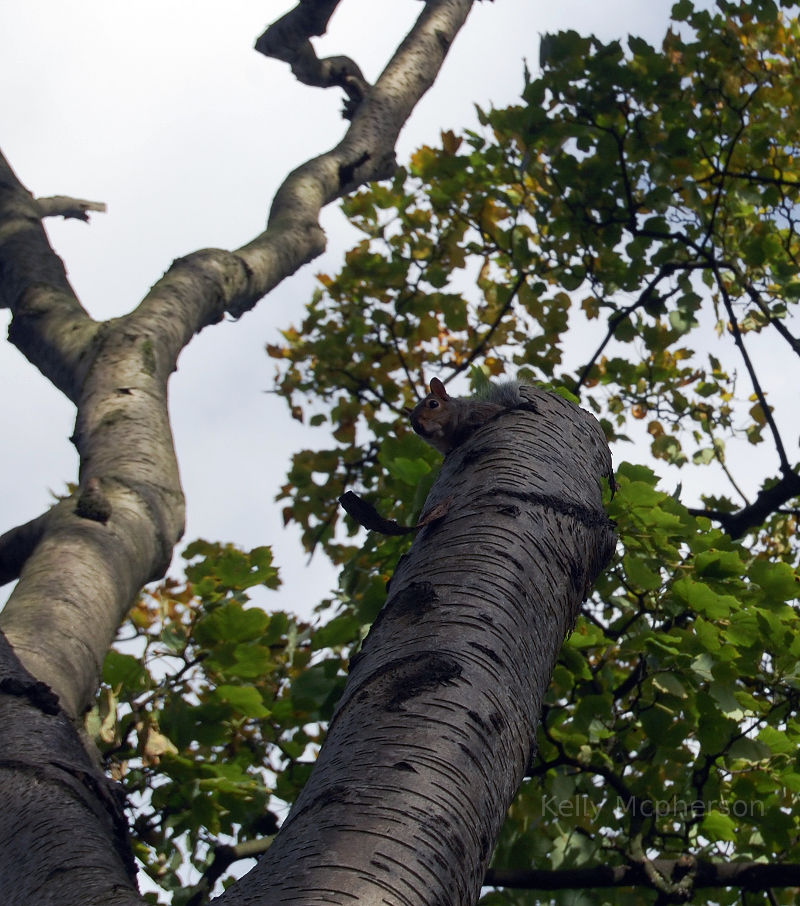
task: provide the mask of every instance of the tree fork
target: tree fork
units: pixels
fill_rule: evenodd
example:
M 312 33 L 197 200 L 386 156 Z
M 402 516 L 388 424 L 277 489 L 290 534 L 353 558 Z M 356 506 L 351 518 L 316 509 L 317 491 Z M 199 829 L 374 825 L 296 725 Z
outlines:
M 526 409 L 503 413 L 448 456 L 426 503 L 426 511 L 451 498 L 445 517 L 423 528 L 391 580 L 388 600 L 351 667 L 350 676 L 313 773 L 272 845 L 241 886 L 235 885 L 218 900 L 226 906 L 240 906 L 257 894 L 269 903 L 317 902 L 375 904 L 464 904 L 476 902 L 497 836 L 531 758 L 542 701 L 560 648 L 594 579 L 609 561 L 615 546 L 615 531 L 602 506 L 602 477 L 611 475 L 610 453 L 599 425 L 589 414 L 556 395 L 525 386 Z

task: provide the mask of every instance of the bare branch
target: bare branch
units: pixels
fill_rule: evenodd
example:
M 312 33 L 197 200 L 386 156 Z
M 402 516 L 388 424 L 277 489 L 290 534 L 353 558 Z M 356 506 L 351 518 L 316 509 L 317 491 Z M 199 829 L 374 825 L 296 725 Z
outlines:
M 183 530 L 184 503 L 167 410 L 167 385 L 179 354 L 196 332 L 230 314 L 239 317 L 290 274 L 325 250 L 325 237 L 318 220 L 321 208 L 367 182 L 394 175 L 396 139 L 420 98 L 433 83 L 451 43 L 471 8 L 472 0 L 431 0 L 375 85 L 364 96 L 343 139 L 333 149 L 293 171 L 276 194 L 265 231 L 236 252 L 206 248 L 175 262 L 132 313 L 98 325 L 82 308 L 42 228 L 43 210 L 0 157 L 0 305 L 12 310 L 10 337 L 29 359 L 78 406 L 73 440 L 80 459 L 80 489 L 67 505 L 54 507 L 44 532 L 34 525 L 17 539 L 24 552 L 10 558 L 14 570 L 24 563 L 19 582 L 0 615 L 0 628 L 27 671 L 57 695 L 61 712 L 78 727 L 93 698 L 104 657 L 141 586 L 162 576 Z M 71 826 L 81 828 L 82 858 L 95 847 L 107 846 L 107 822 L 70 816 Z M 117 869 L 104 872 L 102 881 L 115 903 L 140 902 Z M 300 6 L 330 13 L 336 4 L 309 1 Z M 102 900 L 86 880 L 88 895 L 67 897 L 72 901 Z M 52 847 L 56 874 L 69 855 Z M 83 873 L 73 873 L 76 885 L 83 883 Z M 482 868 L 467 882 L 480 879 Z
M 289 63 L 292 71 L 299 81 L 310 86 L 321 87 L 337 86 L 343 88 L 349 97 L 345 107 L 345 116 L 350 120 L 370 88 L 356 63 L 348 57 L 338 56 L 321 59 L 317 57 L 309 38 L 325 34 L 330 17 L 338 5 L 339 0 L 305 0 L 270 26 L 256 41 L 255 49 L 267 56 Z
M 752 503 L 735 512 L 729 513 L 720 511 L 693 508 L 689 510 L 692 515 L 709 518 L 719 523 L 724 530 L 734 539 L 742 537 L 750 529 L 761 525 L 769 515 L 779 510 L 784 504 L 800 495 L 800 476 L 791 470 L 769 487 L 761 491 Z
M 13 310 L 11 336 L 24 353 L 79 406 L 73 440 L 81 461 L 81 490 L 77 505 L 57 515 L 27 561 L 23 576 L 0 616 L 0 623 L 28 669 L 55 690 L 68 714 L 81 715 L 94 693 L 98 668 L 120 622 L 143 584 L 162 576 L 183 529 L 184 505 L 167 413 L 167 382 L 180 352 L 196 332 L 230 313 L 239 316 L 254 306 L 272 287 L 324 250 L 324 235 L 318 221 L 321 207 L 366 182 L 394 173 L 394 146 L 399 133 L 419 99 L 432 84 L 453 39 L 468 14 L 472 0 L 431 0 L 356 114 L 343 140 L 331 151 L 293 171 L 276 195 L 266 231 L 237 252 L 204 249 L 175 262 L 133 313 L 103 324 L 94 323 L 80 306 L 67 281 L 63 266 L 46 241 L 37 204 L 0 157 L 0 300 Z M 78 624 L 91 627 L 90 637 L 77 638 L 73 627 Z M 87 575 L 91 575 L 92 595 L 85 594 Z M 100 506 L 94 506 L 97 487 L 103 492 Z
M 719 443 L 713 434 L 713 429 L 708 429 L 711 436 L 713 453 L 716 460 L 732 487 L 741 498 L 746 506 L 750 505 L 750 500 L 739 486 L 727 465 Z
M 0 536 L 0 586 L 18 578 L 22 568 L 43 536 L 47 526 L 52 510 L 48 511 L 22 525 L 11 529 Z
M 275 263 L 284 271 L 280 279 L 324 250 L 324 238 L 318 223 L 319 212 L 322 207 L 367 182 L 391 177 L 395 168 L 394 147 L 399 133 L 417 103 L 433 83 L 452 42 L 471 8 L 472 0 L 435 0 L 426 4 L 423 12 L 358 110 L 343 140 L 332 150 L 300 167 L 290 175 L 276 194 L 269 217 L 268 230 L 238 251 L 253 272 L 253 287 L 263 295 L 276 284 L 264 265 Z M 284 236 L 289 238 L 278 247 L 276 240 Z
M 765 419 L 771 431 L 780 463 L 781 472 L 786 476 L 791 475 L 792 470 L 787 457 L 781 437 L 757 375 L 744 343 L 740 328 L 734 312 L 729 294 L 717 266 L 714 264 L 714 271 L 718 285 L 729 320 L 730 327 L 735 343 L 739 350 L 752 384 L 755 395 L 761 407 Z
M 0 153 L 0 306 L 10 309 L 13 317 L 9 330 L 9 340 L 59 389 L 72 401 L 76 401 L 80 384 L 80 377 L 88 364 L 82 360 L 97 326 L 82 307 L 67 279 L 63 263 L 50 246 L 42 226 L 39 205 L 19 181 L 4 156 Z
M 35 199 L 35 203 L 39 210 L 40 217 L 61 216 L 65 219 L 76 219 L 89 223 L 89 211 L 106 213 L 107 207 L 105 203 L 73 198 L 66 196 L 54 196 Z
M 527 890 L 554 890 L 643 886 L 651 887 L 643 864 L 613 866 L 604 864 L 585 868 L 561 870 L 525 870 L 489 869 L 484 880 L 484 885 Z M 696 871 L 693 888 L 719 888 L 732 887 L 744 890 L 763 890 L 768 887 L 792 887 L 800 885 L 800 864 L 698 861 L 695 865 Z M 685 876 L 691 867 L 686 857 L 673 860 L 657 859 L 651 863 L 662 877 L 676 880 Z

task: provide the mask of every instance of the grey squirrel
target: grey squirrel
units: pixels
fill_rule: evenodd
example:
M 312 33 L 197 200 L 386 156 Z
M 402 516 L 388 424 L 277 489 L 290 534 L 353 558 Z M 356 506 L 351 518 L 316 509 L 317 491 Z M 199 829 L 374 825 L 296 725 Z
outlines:
M 501 412 L 519 406 L 521 401 L 518 382 L 511 381 L 489 386 L 475 397 L 469 398 L 450 397 L 440 379 L 434 377 L 430 383 L 430 393 L 413 408 L 410 418 L 414 431 L 435 448 L 446 455 L 462 443 L 479 427 Z

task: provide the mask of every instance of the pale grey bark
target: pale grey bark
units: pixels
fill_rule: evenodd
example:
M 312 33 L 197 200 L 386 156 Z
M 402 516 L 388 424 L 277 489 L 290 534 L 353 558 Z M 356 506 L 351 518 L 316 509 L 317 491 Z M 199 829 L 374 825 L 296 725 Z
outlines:
M 0 618 L 0 776 L 0 889 L 5 906 L 57 903 L 61 906 L 140 903 L 122 847 L 108 846 L 109 837 L 125 833 L 120 813 L 110 807 L 104 780 L 87 756 L 77 757 L 82 716 L 94 698 L 102 662 L 119 626 L 143 584 L 162 575 L 183 529 L 184 504 L 167 412 L 167 384 L 179 354 L 197 332 L 227 315 L 241 316 L 286 277 L 324 251 L 325 238 L 319 223 L 320 208 L 368 181 L 393 174 L 395 140 L 417 102 L 432 83 L 474 0 L 431 0 L 374 87 L 359 85 L 360 98 L 351 93 L 350 126 L 339 145 L 290 174 L 275 197 L 265 231 L 237 251 L 206 249 L 176 261 L 129 315 L 102 323 L 94 321 L 82 307 L 43 231 L 40 219 L 47 214 L 82 211 L 93 203 L 37 202 L 0 155 L 0 306 L 11 309 L 10 341 L 77 407 L 74 440 L 81 461 L 77 494 L 19 530 L 5 534 L 6 577 L 20 579 Z M 302 8 L 333 9 L 332 0 L 303 0 Z M 24 740 L 36 740 L 26 754 Z
M 499 830 L 531 758 L 542 701 L 559 650 L 594 579 L 614 553 L 615 532 L 602 507 L 601 479 L 611 477 L 610 455 L 601 428 L 592 416 L 554 394 L 523 386 L 527 406 L 494 419 L 448 456 L 424 509 L 443 504 L 447 515 L 422 531 L 392 577 L 388 600 L 355 661 L 314 771 L 273 844 L 246 879 L 219 898 L 220 906 L 243 906 L 254 903 L 353 904 L 364 906 L 463 906 L 475 903 Z
M 40 197 L 35 200 L 42 217 L 60 216 L 66 219 L 78 219 L 88 223 L 90 216 L 90 212 L 106 212 L 107 208 L 103 202 L 95 202 L 83 199 L 77 199 L 66 196 L 53 196 L 51 197 Z

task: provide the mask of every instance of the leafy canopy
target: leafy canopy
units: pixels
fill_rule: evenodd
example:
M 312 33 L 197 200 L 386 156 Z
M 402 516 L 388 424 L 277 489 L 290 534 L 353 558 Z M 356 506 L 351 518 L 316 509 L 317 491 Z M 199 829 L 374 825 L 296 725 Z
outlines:
M 539 757 L 509 815 L 494 861 L 498 867 L 562 870 L 672 858 L 798 863 L 800 633 L 798 591 L 796 412 L 779 412 L 759 371 L 796 375 L 800 183 L 800 28 L 795 5 L 782 2 L 720 3 L 713 13 L 680 0 L 661 49 L 636 38 L 606 44 L 570 31 L 542 39 L 542 76 L 527 79 L 521 104 L 480 113 L 481 131 L 443 134 L 440 148 L 422 147 L 392 181 L 358 192 L 343 207 L 362 235 L 336 275 L 324 275 L 302 321 L 267 351 L 277 361 L 277 384 L 296 417 L 325 432 L 326 442 L 297 454 L 281 491 L 286 522 L 298 524 L 308 551 L 319 550 L 342 567 L 340 586 L 320 628 L 246 606 L 248 584 L 275 581 L 268 554 L 197 544 L 185 585 L 167 584 L 148 595 L 131 617 L 146 661 L 112 652 L 94 726 L 130 790 L 139 794 L 142 852 L 153 874 L 171 875 L 182 858 L 169 848 L 181 834 L 190 861 L 202 871 L 216 833 L 247 839 L 262 834 L 266 805 L 291 801 L 305 775 L 341 685 L 346 659 L 382 606 L 385 581 L 408 541 L 362 536 L 337 507 L 338 495 L 354 486 L 383 513 L 413 523 L 435 474 L 439 456 L 412 433 L 404 414 L 431 376 L 514 375 L 573 392 L 597 415 L 622 462 L 609 512 L 619 525 L 619 557 L 601 578 L 559 660 L 541 728 Z M 607 890 L 603 902 L 640 903 L 684 895 L 655 871 L 644 889 Z M 486 894 L 486 903 L 532 903 L 535 894 L 511 889 Z M 700 489 L 697 500 L 666 489 L 654 469 Z M 747 475 L 735 475 L 730 451 L 752 449 Z M 148 665 L 156 653 L 178 665 L 169 675 Z M 552 900 L 575 903 L 587 896 L 566 890 Z M 738 891 L 718 890 L 714 902 L 734 903 Z M 775 902 L 792 902 L 787 890 L 774 891 Z

